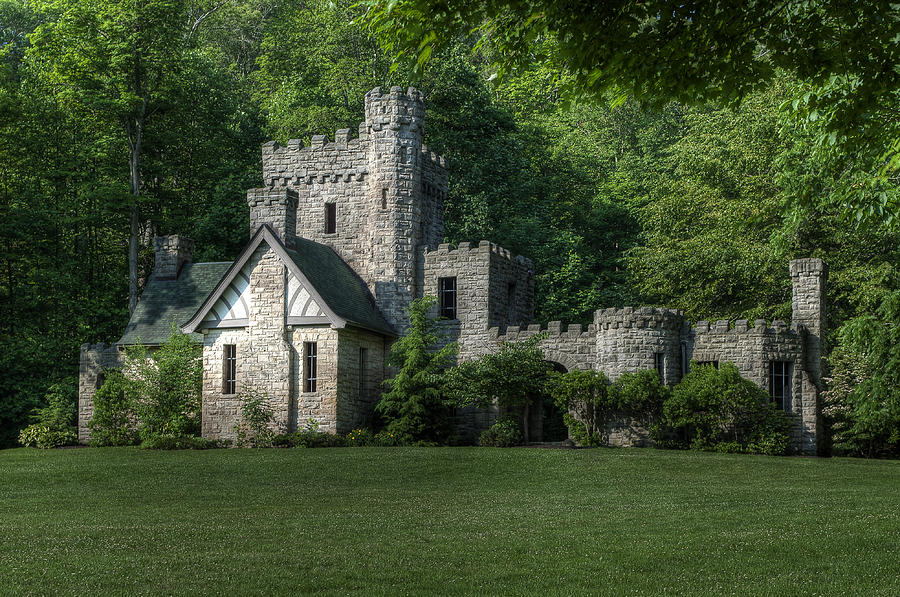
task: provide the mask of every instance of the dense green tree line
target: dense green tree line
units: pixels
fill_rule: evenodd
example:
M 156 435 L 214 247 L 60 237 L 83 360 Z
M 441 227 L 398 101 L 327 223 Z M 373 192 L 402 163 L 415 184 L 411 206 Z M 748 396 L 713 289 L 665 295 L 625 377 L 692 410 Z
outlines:
M 684 309 L 693 318 L 790 316 L 790 291 L 786 262 L 792 257 L 821 256 L 831 264 L 829 314 L 835 331 L 846 320 L 871 312 L 898 284 L 898 235 L 885 227 L 853 228 L 830 202 L 785 202 L 786 195 L 827 193 L 843 184 L 831 155 L 820 152 L 818 124 L 800 127 L 780 110 L 803 87 L 794 74 L 780 71 L 748 91 L 739 108 L 662 102 L 651 110 L 628 98 L 616 104 L 567 101 L 572 75 L 547 62 L 489 81 L 498 47 L 459 33 L 440 46 L 427 64 L 395 64 L 389 47 L 365 27 L 362 10 L 349 2 L 316 2 L 144 0 L 125 11 L 114 2 L 0 0 L 0 342 L 0 445 L 8 445 L 51 385 L 75 374 L 80 343 L 116 340 L 128 318 L 130 278 L 140 288 L 152 266 L 152 236 L 179 231 L 197 240 L 197 260 L 230 260 L 246 239 L 245 189 L 259 185 L 259 145 L 269 139 L 303 138 L 357 125 L 363 118 L 363 94 L 374 86 L 416 84 L 428 97 L 426 144 L 451 160 L 451 188 L 446 207 L 446 237 L 451 242 L 491 239 L 536 260 L 538 318 L 587 322 L 595 308 L 631 304 L 665 305 Z M 538 54 L 556 51 L 551 38 L 529 40 Z M 129 267 L 129 246 L 137 248 L 136 267 Z

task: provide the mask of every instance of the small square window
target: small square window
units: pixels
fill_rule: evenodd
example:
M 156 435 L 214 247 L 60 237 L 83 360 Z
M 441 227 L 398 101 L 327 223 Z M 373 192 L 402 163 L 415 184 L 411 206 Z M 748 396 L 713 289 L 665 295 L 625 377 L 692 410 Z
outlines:
M 325 203 L 325 234 L 332 234 L 336 232 L 336 203 Z
M 449 319 L 457 319 L 457 281 L 456 277 L 446 277 L 444 278 L 439 278 L 439 315 L 444 318 Z

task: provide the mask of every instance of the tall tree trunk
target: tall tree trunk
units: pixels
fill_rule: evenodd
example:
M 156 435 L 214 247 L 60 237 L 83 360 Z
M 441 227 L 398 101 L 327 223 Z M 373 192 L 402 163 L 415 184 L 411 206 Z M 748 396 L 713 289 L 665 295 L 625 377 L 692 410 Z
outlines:
M 130 149 L 130 189 L 132 200 L 130 211 L 129 251 L 128 257 L 129 265 L 129 313 L 133 314 L 137 304 L 138 296 L 138 265 L 140 212 L 138 202 L 140 194 L 140 163 L 142 132 L 146 102 L 143 101 L 139 114 L 127 125 Z

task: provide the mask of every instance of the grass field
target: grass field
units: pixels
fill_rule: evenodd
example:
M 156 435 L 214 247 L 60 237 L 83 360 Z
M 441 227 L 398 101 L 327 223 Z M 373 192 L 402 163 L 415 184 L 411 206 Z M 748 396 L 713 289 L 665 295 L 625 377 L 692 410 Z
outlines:
M 660 593 L 900 595 L 900 462 L 839 459 L 778 458 L 644 450 L 562 450 L 459 448 L 306 449 L 302 450 L 222 450 L 199 452 L 152 452 L 135 449 L 11 450 L 0 452 L 0 594 L 79 594 L 190 593 L 255 594 L 320 592 L 332 594 L 519 594 L 552 595 Z

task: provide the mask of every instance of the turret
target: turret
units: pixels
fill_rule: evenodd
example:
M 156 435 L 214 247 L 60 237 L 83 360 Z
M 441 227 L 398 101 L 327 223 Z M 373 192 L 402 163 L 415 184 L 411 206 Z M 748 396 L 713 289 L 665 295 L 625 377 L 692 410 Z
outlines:
M 392 87 L 389 93 L 384 94 L 377 87 L 365 95 L 365 130 L 368 141 L 367 161 L 369 172 L 366 202 L 369 207 L 368 236 L 372 243 L 372 263 L 376 264 L 373 276 L 375 298 L 387 320 L 401 331 L 407 323 L 406 310 L 416 294 L 416 266 L 417 248 L 422 242 L 422 214 L 421 195 L 423 169 L 422 156 L 425 110 L 423 93 L 410 87 L 404 95 L 400 87 Z
M 826 328 L 825 303 L 825 286 L 827 279 L 827 266 L 823 260 L 817 258 L 796 259 L 790 262 L 790 272 L 792 283 L 792 319 L 794 325 L 801 324 L 806 330 L 805 351 L 805 374 L 802 380 L 802 395 L 801 414 L 802 422 L 801 449 L 803 453 L 814 453 L 821 450 L 822 435 L 822 422 L 820 418 L 819 393 L 822 387 L 822 361 Z

